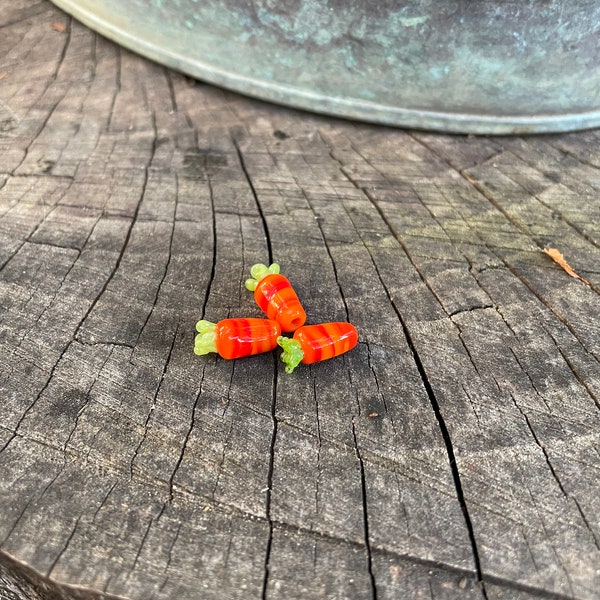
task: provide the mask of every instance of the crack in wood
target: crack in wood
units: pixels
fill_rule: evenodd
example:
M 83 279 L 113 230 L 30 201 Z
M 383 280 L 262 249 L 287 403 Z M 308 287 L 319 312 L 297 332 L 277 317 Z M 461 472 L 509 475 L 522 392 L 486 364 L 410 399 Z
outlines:
M 272 433 L 269 446 L 269 459 L 267 477 L 267 486 L 265 498 L 265 517 L 268 524 L 268 532 L 266 544 L 264 563 L 264 573 L 261 598 L 267 600 L 270 575 L 270 565 L 273 541 L 273 522 L 271 510 L 272 508 L 272 499 L 273 479 L 275 456 L 275 449 L 278 431 L 278 420 L 276 410 L 278 375 L 277 366 L 273 360 L 272 394 L 271 405 Z
M 6 534 L 4 538 L 0 544 L 0 549 L 6 546 L 8 541 L 13 533 L 17 528 L 30 507 L 35 501 L 33 497 L 30 497 L 25 504 L 19 513 Z M 40 496 L 41 497 L 43 496 L 48 486 L 46 487 Z M 54 481 L 58 475 L 57 475 L 51 480 Z
M 164 363 L 159 383 L 155 390 L 151 404 L 143 426 L 144 428 L 144 432 L 133 453 L 130 462 L 130 477 L 133 478 L 134 474 L 134 466 L 139 452 L 147 437 L 149 429 L 149 423 L 156 407 L 156 403 L 164 382 L 168 368 L 169 368 L 173 352 L 179 331 L 179 324 L 178 324 L 173 335 L 167 358 Z
M 550 546 L 550 550 L 554 556 L 557 563 L 564 574 L 571 598 L 576 598 L 573 588 L 573 584 L 569 572 L 564 563 L 555 546 L 551 542 Z M 541 527 L 544 532 L 546 539 L 550 540 L 552 539 L 547 529 L 545 521 L 536 499 L 530 487 L 525 486 L 525 489 L 531 499 L 531 503 L 537 514 Z M 516 462 L 521 470 L 523 470 L 518 453 L 513 452 Z M 565 495 L 561 485 L 559 485 L 564 498 Z
M 59 357 L 53 365 L 43 386 L 19 417 L 11 435 L 2 447 L 0 447 L 0 454 L 7 449 L 7 448 L 16 437 L 20 435 L 20 428 L 23 423 L 36 404 L 48 388 L 60 363 L 68 348 L 68 344 L 61 352 Z
M 464 394 L 471 406 L 474 415 L 480 430 L 483 431 L 480 420 L 479 411 L 476 406 L 466 386 L 461 382 L 460 384 Z
M 512 393 L 509 394 L 515 406 L 524 419 L 526 423 L 534 441 L 538 445 L 544 456 L 545 460 L 550 472 L 555 480 L 559 488 L 565 499 L 570 500 L 574 503 L 587 529 L 588 529 L 596 547 L 600 550 L 600 541 L 590 524 L 577 499 L 573 494 L 569 494 L 565 489 L 550 459 L 550 457 L 546 448 L 537 435 L 531 423 L 529 418 Z M 551 415 L 549 406 L 548 409 Z
M 76 531 L 82 518 L 82 515 L 79 515 L 76 520 L 74 525 L 71 531 L 62 548 L 57 555 L 47 570 L 46 577 L 51 577 L 52 573 L 56 567 L 62 557 L 66 551 L 71 542 L 74 538 Z
M 142 187 L 132 216 L 129 220 L 129 225 L 126 232 L 125 237 L 114 265 L 111 271 L 104 281 L 100 290 L 89 306 L 85 314 L 80 321 L 73 334 L 73 340 L 83 344 L 91 345 L 99 342 L 92 339 L 87 340 L 81 337 L 80 333 L 85 323 L 93 312 L 119 270 L 123 261 L 131 239 L 133 230 L 135 225 L 138 221 L 138 216 L 146 193 L 150 175 L 150 166 L 156 150 L 157 140 L 155 122 L 154 125 L 154 136 L 149 159 L 144 168 L 144 178 L 142 182 Z M 129 344 L 125 344 L 121 342 L 105 342 L 101 341 L 98 343 L 109 343 L 112 345 L 122 345 L 129 348 L 134 348 Z M 173 234 L 171 232 L 171 244 Z M 147 323 L 149 315 L 146 320 Z
M 415 347 L 407 325 L 395 306 L 393 302 L 391 302 L 397 315 L 412 353 L 426 391 L 428 395 L 445 443 L 458 500 L 462 510 L 471 544 L 477 579 L 481 587 L 482 594 L 485 600 L 487 599 L 480 558 L 473 527 L 462 488 L 462 484 L 450 436 L 439 406 L 423 365 Z M 402 247 L 423 282 L 437 299 L 437 296 L 415 262 L 407 248 L 398 235 L 380 207 L 376 198 L 365 189 L 360 188 L 370 200 L 378 212 L 382 220 L 390 230 L 394 237 Z M 357 187 L 359 187 L 346 171 L 342 169 L 347 178 Z M 380 275 L 379 278 L 389 297 L 391 297 Z M 377 272 L 377 264 L 373 260 Z
M 454 311 L 448 313 L 448 316 L 451 318 L 461 314 L 466 313 L 473 312 L 481 310 L 492 309 L 497 310 L 497 307 L 492 304 L 484 304 L 480 305 L 472 306 L 465 308 L 461 308 Z
M 168 69 L 163 67 L 163 74 L 166 81 L 169 94 L 169 98 L 171 103 L 170 113 L 178 113 L 179 109 L 176 94 L 173 83 L 172 72 Z M 193 129 L 192 125 L 188 121 L 188 128 Z
M 540 449 L 543 454 L 546 463 L 563 496 L 567 499 L 570 497 L 567 493 L 551 462 L 547 451 L 545 447 L 538 437 L 533 427 L 529 418 L 517 401 L 515 397 L 512 393 L 508 393 L 514 405 L 523 418 L 536 444 Z
M 565 362 L 573 374 L 589 395 L 600 411 L 600 398 L 595 393 L 589 384 L 584 379 L 580 372 L 566 354 L 563 348 L 561 347 L 556 339 L 549 330 L 542 324 L 543 329 L 553 342 Z
M 565 215 L 559 212 L 561 220 L 579 234 L 585 240 L 592 245 L 598 248 L 600 245 L 595 239 Z M 556 212 L 554 208 L 550 205 L 542 200 L 538 195 L 533 195 L 539 203 L 543 206 L 548 210 L 554 213 Z M 541 238 L 538 245 L 543 249 L 544 245 L 544 242 Z M 596 290 L 598 294 L 598 289 L 596 289 Z
M 458 331 L 458 337 L 465 352 L 470 362 L 478 376 L 481 381 L 484 381 L 484 378 L 477 365 L 473 357 L 469 348 L 464 339 L 463 331 L 460 325 L 456 320 L 451 319 Z
M 375 576 L 373 568 L 373 564 L 372 553 L 369 530 L 369 517 L 365 466 L 361 454 L 357 439 L 355 423 L 354 417 L 352 417 L 351 427 L 354 445 L 354 449 L 359 466 L 361 486 L 362 510 L 363 517 L 364 545 L 366 553 L 367 565 L 367 569 L 369 577 L 372 600 L 377 600 L 378 594 Z
M 11 170 L 11 175 L 15 175 L 21 166 L 26 162 L 31 148 L 41 134 L 46 128 L 51 118 L 68 92 L 68 87 L 67 86 L 60 97 L 56 99 L 41 122 L 33 137 L 25 148 L 23 156 L 20 162 Z M 48 79 L 45 89 L 41 92 L 41 97 L 45 96 L 50 89 L 57 81 L 71 43 L 72 25 L 72 20 L 70 17 L 67 22 L 67 27 L 65 33 L 65 41 L 63 46 L 55 68 Z
M 320 487 L 323 471 L 321 461 L 322 444 L 321 431 L 321 426 L 319 412 L 319 406 L 318 397 L 316 389 L 316 379 L 313 379 L 313 383 L 312 387 L 314 404 L 315 404 L 316 428 L 317 463 L 317 474 L 315 486 L 315 510 L 316 514 L 320 514 Z
M 108 117 L 105 129 L 105 133 L 112 131 L 112 123 L 115 113 L 115 109 L 117 98 L 121 92 L 122 88 L 121 74 L 122 64 L 122 50 L 120 46 L 117 46 L 115 52 L 115 85 L 113 93 L 112 92 L 111 103 L 108 112 Z
M 210 272 L 204 296 L 200 313 L 201 315 L 201 319 L 204 319 L 206 315 L 206 309 L 214 282 L 215 280 L 217 255 L 217 231 L 215 205 L 214 192 L 210 178 L 207 177 L 207 183 L 209 194 L 209 199 L 211 210 L 212 247 L 212 256 Z
M 155 519 L 150 518 L 147 526 L 143 534 L 137 549 L 137 551 L 132 564 L 129 570 L 130 574 L 135 570 L 139 560 L 145 543 L 153 523 Z
M 577 161 L 577 163 L 585 165 L 590 167 L 596 170 L 600 170 L 600 165 L 588 160 L 581 155 L 581 153 L 576 154 L 571 151 L 566 150 L 555 143 L 554 144 L 550 138 L 547 143 L 551 147 L 559 151 L 562 155 L 570 157 Z
M 574 503 L 581 517 L 583 522 L 588 530 L 591 536 L 594 541 L 595 546 L 600 550 L 600 539 L 592 527 L 579 502 L 575 496 L 571 495 L 569 497 Z
M 371 347 L 368 341 L 366 342 L 359 342 L 359 344 L 364 344 L 367 350 L 368 362 L 369 367 L 376 385 L 377 395 L 381 398 L 386 415 L 389 419 L 394 435 L 398 435 L 398 433 L 393 415 L 389 410 L 385 394 L 382 391 L 376 370 L 373 364 L 373 359 L 371 353 Z M 397 477 L 397 474 L 394 468 L 394 475 Z
M 433 144 L 427 142 L 427 135 L 421 135 L 412 131 L 407 131 L 407 135 L 426 149 L 432 155 L 442 160 L 450 165 L 454 171 L 458 172 L 460 168 L 458 165 L 451 161 L 451 157 L 447 158 L 438 151 Z M 474 162 L 470 162 L 468 169 L 475 168 L 493 160 L 494 159 L 502 155 L 505 151 L 504 147 L 500 145 L 496 148 L 486 153 L 482 157 L 478 157 Z
M 179 456 L 174 466 L 168 481 L 169 497 L 169 501 L 172 505 L 174 498 L 175 488 L 174 481 L 178 470 L 183 461 L 186 450 L 193 430 L 194 430 L 196 419 L 196 412 L 198 408 L 198 404 L 202 394 L 202 389 L 204 382 L 205 372 L 205 368 L 203 368 L 200 382 L 194 403 L 191 413 L 190 424 L 181 445 L 181 448 Z
M 83 414 L 88 407 L 90 403 L 91 399 L 90 394 L 93 384 L 92 384 L 85 394 L 86 401 L 81 407 L 78 411 L 76 416 L 72 427 L 64 443 L 63 448 L 63 453 L 66 463 L 66 458 L 67 450 L 74 435 L 78 427 L 80 419 Z M 108 362 L 108 356 L 106 360 Z
M 95 522 L 99 514 L 106 504 L 109 498 L 119 482 L 116 478 L 115 480 L 109 488 L 97 507 L 92 515 L 91 522 Z
M 225 442 L 223 443 L 222 450 L 219 462 L 216 468 L 216 472 L 215 481 L 212 490 L 211 497 L 214 503 L 216 500 L 216 495 L 220 482 L 222 470 L 224 466 L 226 459 L 228 449 L 229 449 L 234 423 L 233 419 L 231 419 L 228 431 L 225 438 Z
M 462 510 L 468 534 L 471 544 L 477 579 L 480 584 L 483 597 L 487 600 L 487 596 L 475 533 L 464 494 L 460 474 L 456 460 L 451 438 L 436 397 L 420 357 L 415 347 L 409 329 L 399 313 L 398 316 L 401 323 L 408 343 L 412 353 L 426 391 L 429 398 L 443 437 L 454 482 L 458 500 Z
M 588 349 L 584 341 L 569 322 L 565 316 L 561 314 L 559 310 L 539 292 L 535 288 L 523 275 L 496 251 L 493 247 L 486 244 L 486 247 L 499 258 L 512 275 L 522 283 L 542 305 L 546 307 L 568 330 L 571 334 L 578 342 L 584 350 L 598 362 L 600 362 L 600 358 Z
M 521 370 L 526 376 L 530 384 L 536 395 L 543 403 L 548 412 L 549 415 L 553 415 L 554 413 L 548 403 L 544 395 L 538 389 L 531 375 L 525 367 L 514 348 L 510 347 L 509 346 L 509 350 L 513 356 L 517 364 Z
M 167 552 L 167 560 L 164 568 L 164 572 L 167 573 L 172 563 L 173 557 L 173 551 L 177 543 L 181 530 L 183 526 L 183 523 L 178 523 L 177 529 Z M 169 578 L 165 578 L 165 584 L 167 579 Z
M 345 310 L 346 321 L 350 320 L 347 301 L 341 284 L 339 280 L 338 271 L 335 259 L 332 254 L 331 249 L 324 231 L 322 220 L 318 217 L 313 205 L 308 195 L 298 181 L 298 180 L 295 176 L 294 179 L 309 207 L 315 217 L 315 219 L 318 228 L 321 235 L 322 241 L 330 261 L 338 291 Z
M 495 306 L 495 309 L 497 313 L 501 318 L 507 328 L 514 337 L 515 339 L 519 338 L 515 330 L 504 314 L 501 306 Z
M 245 158 L 240 147 L 238 139 L 235 134 L 231 131 L 231 139 L 237 154 L 237 155 L 241 169 L 245 177 L 255 202 L 256 207 L 258 211 L 259 216 L 262 223 L 267 247 L 268 259 L 270 265 L 273 261 L 273 252 L 268 224 L 267 220 L 261 205 L 257 191 L 247 166 Z
M 169 221 L 171 227 L 169 239 L 167 260 L 159 277 L 159 282 L 156 287 L 154 297 L 151 303 L 152 308 L 147 314 L 144 322 L 141 327 L 136 341 L 133 347 L 137 347 L 138 343 L 158 304 L 158 300 L 171 263 L 173 252 L 173 244 L 175 229 L 175 218 L 177 207 L 178 184 L 178 180 L 176 176 L 175 203 L 173 211 L 173 217 L 171 221 Z M 174 341 L 179 327 L 179 325 L 177 325 L 173 338 Z M 169 353 L 169 359 L 173 349 L 173 345 L 172 343 Z M 161 382 L 164 377 L 165 372 L 163 371 Z M 168 361 L 165 367 L 166 371 L 168 365 Z M 157 220 L 153 220 L 153 222 L 158 222 Z

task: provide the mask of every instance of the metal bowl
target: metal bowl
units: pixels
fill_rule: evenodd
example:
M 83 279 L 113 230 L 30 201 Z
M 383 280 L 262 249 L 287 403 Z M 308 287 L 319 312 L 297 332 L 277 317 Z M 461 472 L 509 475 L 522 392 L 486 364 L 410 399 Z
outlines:
M 416 0 L 409 1 L 347 0 L 54 0 L 55 4 L 93 29 L 140 54 L 205 81 L 258 98 L 326 114 L 391 125 L 453 132 L 498 134 L 566 131 L 600 126 L 600 2 L 594 0 Z

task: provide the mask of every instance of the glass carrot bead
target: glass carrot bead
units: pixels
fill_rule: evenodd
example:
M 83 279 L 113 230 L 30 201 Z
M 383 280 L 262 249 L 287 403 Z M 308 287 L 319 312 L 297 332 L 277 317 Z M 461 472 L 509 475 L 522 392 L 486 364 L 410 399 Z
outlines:
M 292 338 L 282 336 L 278 337 L 277 342 L 284 350 L 281 356 L 282 361 L 286 364 L 285 371 L 290 374 L 299 363 L 309 364 L 321 361 L 340 355 L 354 348 L 358 341 L 358 334 L 356 329 L 352 324 L 344 322 L 332 322 L 323 324 L 303 326 L 296 330 Z
M 198 321 L 196 325 L 197 334 L 195 338 L 194 352 L 198 355 L 202 355 L 212 352 L 216 352 L 224 359 L 233 359 L 266 352 L 273 350 L 277 345 L 277 339 L 281 332 L 281 327 L 276 321 L 256 318 L 233 318 L 220 321 L 216 324 L 205 320 Z
M 251 269 L 251 278 L 246 280 L 245 285 L 247 289 L 254 292 L 255 301 L 268 318 L 275 320 L 281 325 L 282 331 L 287 332 L 295 331 L 306 322 L 306 314 L 297 295 L 288 279 L 279 273 L 279 265 L 274 263 L 268 267 L 260 263 L 254 265 Z

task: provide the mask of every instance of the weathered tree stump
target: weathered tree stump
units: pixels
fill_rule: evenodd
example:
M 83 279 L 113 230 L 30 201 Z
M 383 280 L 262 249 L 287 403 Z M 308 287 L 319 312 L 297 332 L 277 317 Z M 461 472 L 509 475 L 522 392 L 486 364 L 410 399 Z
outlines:
M 0 16 L 0 502 L 0 598 L 26 598 L 32 584 L 40 598 L 99 598 L 112 595 L 133 599 L 455 598 L 504 599 L 600 598 L 600 296 L 600 131 L 527 138 L 474 138 L 402 131 L 323 118 L 258 102 L 194 82 L 123 50 L 68 18 L 47 1 L 5 1 Z M 192 353 L 195 321 L 261 315 L 243 284 L 252 263 L 278 261 L 302 298 L 310 321 L 351 320 L 360 332 L 359 346 L 348 355 L 286 374 L 276 352 L 231 362 Z M 571 276 L 541 249 L 557 248 L 581 280 Z

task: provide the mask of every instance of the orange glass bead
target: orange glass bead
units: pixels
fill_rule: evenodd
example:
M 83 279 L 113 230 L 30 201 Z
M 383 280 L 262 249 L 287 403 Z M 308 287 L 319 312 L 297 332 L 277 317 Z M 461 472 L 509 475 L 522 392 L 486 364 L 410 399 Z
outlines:
M 286 365 L 286 372 L 291 373 L 299 363 L 309 364 L 329 359 L 344 353 L 354 348 L 358 342 L 358 332 L 352 324 L 345 322 L 332 322 L 322 324 L 305 326 L 298 328 L 291 339 L 281 336 L 277 339 L 277 343 L 285 350 L 280 357 Z
M 251 270 L 252 278 L 246 280 L 246 288 L 254 292 L 255 301 L 268 318 L 277 321 L 284 332 L 293 332 L 304 324 L 306 320 L 306 314 L 295 291 L 288 279 L 279 273 L 279 265 L 275 263 L 267 267 L 263 264 L 255 264 Z
M 277 345 L 277 339 L 281 332 L 281 327 L 276 321 L 256 318 L 232 318 L 223 320 L 215 324 L 205 320 L 200 321 L 195 325 L 198 332 L 195 338 L 194 352 L 199 355 L 215 352 L 225 359 L 233 359 L 266 352 L 273 350 Z

